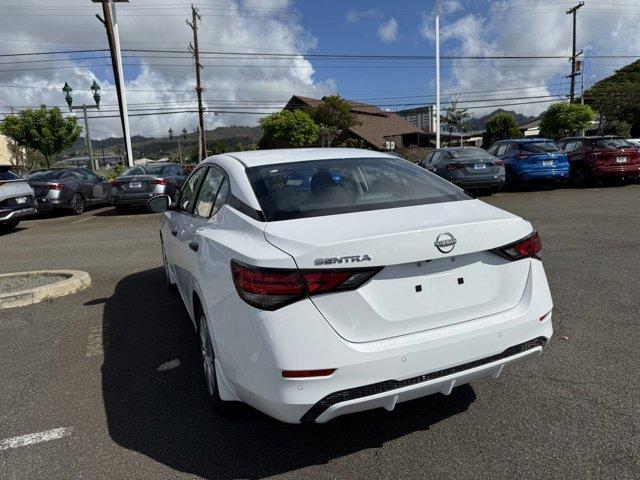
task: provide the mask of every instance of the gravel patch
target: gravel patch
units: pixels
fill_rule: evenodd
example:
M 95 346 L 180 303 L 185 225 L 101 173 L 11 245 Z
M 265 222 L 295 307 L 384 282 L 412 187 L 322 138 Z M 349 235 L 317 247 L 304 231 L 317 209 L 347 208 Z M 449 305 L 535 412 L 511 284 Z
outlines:
M 16 292 L 39 287 L 55 283 L 69 278 L 68 275 L 52 273 L 33 273 L 31 274 L 2 277 L 0 277 L 0 293 Z

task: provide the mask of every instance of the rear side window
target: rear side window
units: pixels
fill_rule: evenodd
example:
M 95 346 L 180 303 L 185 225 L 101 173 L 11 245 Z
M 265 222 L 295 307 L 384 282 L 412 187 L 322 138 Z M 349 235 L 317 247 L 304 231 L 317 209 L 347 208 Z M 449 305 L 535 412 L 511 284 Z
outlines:
M 504 155 L 506 153 L 510 146 L 510 144 L 501 144 L 497 147 L 495 155 L 500 156 L 500 155 Z
M 199 183 L 207 168 L 199 168 L 193 172 L 185 184 L 181 192 L 178 204 L 178 210 L 189 213 L 192 209 Z
M 215 167 L 211 167 L 204 179 L 197 198 L 194 211 L 195 215 L 206 218 L 211 215 L 215 199 L 225 178 L 224 174 Z
M 3 181 L 12 180 L 16 180 L 21 178 L 21 177 L 10 170 L 0 170 L 0 181 L 5 180 Z
M 564 147 L 565 152 L 572 152 L 581 148 L 582 146 L 582 142 L 580 141 L 568 141 Z
M 519 146 L 520 150 L 525 152 L 532 153 L 540 153 L 555 152 L 559 151 L 558 146 L 553 142 L 528 142 L 526 143 L 521 143 Z
M 425 204 L 467 200 L 471 198 L 458 188 L 411 163 L 398 158 L 356 158 L 309 161 L 278 164 L 248 168 L 246 172 L 267 220 L 273 221 L 383 209 Z

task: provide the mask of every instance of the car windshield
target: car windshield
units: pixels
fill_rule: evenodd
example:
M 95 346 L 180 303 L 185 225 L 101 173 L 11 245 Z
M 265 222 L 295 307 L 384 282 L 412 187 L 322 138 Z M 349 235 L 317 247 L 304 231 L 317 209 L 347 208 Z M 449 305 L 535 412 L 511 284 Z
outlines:
M 21 177 L 10 170 L 8 169 L 0 169 L 0 181 L 15 180 L 20 179 Z
M 447 150 L 454 158 L 478 158 L 491 157 L 491 155 L 484 150 L 478 147 L 466 147 L 462 148 L 451 149 Z
M 66 170 L 46 170 L 42 171 L 31 172 L 24 176 L 29 180 L 40 181 L 48 181 L 58 179 Z
M 519 148 L 523 151 L 531 153 L 540 153 L 555 152 L 559 151 L 559 147 L 553 142 L 529 142 L 525 143 L 521 143 Z
M 272 221 L 382 209 L 425 204 L 467 200 L 471 198 L 458 188 L 415 165 L 399 158 L 357 158 L 353 159 L 336 159 L 287 163 L 247 168 L 247 174 L 267 220 Z
M 620 138 L 606 138 L 604 139 L 598 139 L 593 142 L 594 146 L 601 148 L 626 148 L 631 146 L 627 140 Z

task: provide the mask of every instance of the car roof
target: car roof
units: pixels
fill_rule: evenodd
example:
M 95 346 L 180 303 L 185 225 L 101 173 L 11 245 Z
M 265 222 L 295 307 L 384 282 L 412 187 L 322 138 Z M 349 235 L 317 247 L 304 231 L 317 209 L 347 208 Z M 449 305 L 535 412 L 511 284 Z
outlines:
M 261 166 L 273 164 L 295 162 L 319 160 L 344 159 L 351 158 L 399 158 L 386 153 L 369 150 L 350 148 L 300 148 L 298 149 L 283 149 L 261 150 L 237 152 L 232 152 L 207 158 L 204 162 L 222 157 L 229 157 L 234 159 L 242 164 L 246 167 Z
M 497 143 L 501 143 L 499 142 L 505 143 L 509 142 L 514 143 L 531 143 L 550 142 L 554 142 L 554 140 L 548 138 L 538 137 L 533 137 L 533 138 L 511 139 L 499 140 L 501 141 L 495 142 Z
M 470 146 L 445 147 L 440 149 L 440 150 L 451 151 L 457 151 L 469 149 L 475 149 L 482 150 L 482 148 L 473 145 L 469 145 Z
M 567 137 L 562 139 L 561 141 L 572 140 L 581 140 L 586 139 L 590 140 L 611 139 L 624 139 L 624 137 L 613 135 L 603 135 L 601 136 L 583 136 Z

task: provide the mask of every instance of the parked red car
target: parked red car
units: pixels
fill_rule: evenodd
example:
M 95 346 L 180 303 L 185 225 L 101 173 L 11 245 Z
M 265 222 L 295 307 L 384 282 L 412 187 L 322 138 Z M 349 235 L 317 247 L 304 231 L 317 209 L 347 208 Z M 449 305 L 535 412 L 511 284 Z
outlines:
M 610 136 L 593 136 L 589 137 L 577 137 L 565 138 L 559 142 L 560 148 L 566 152 L 570 163 L 570 182 L 576 186 L 582 186 L 590 180 L 609 178 L 619 180 L 637 178 L 640 174 L 640 151 L 623 138 Z

